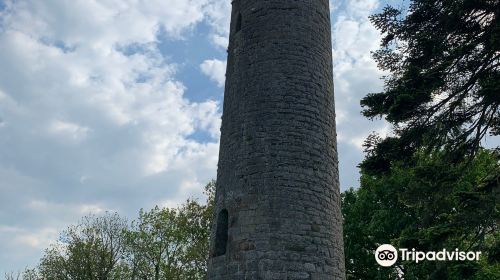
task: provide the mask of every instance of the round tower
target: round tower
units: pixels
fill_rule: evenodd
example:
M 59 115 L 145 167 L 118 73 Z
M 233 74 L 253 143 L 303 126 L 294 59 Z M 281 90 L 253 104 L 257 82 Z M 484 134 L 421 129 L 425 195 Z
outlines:
M 218 169 L 216 188 L 215 222 L 212 231 L 208 276 L 209 280 L 268 279 L 345 279 L 338 171 L 333 85 L 329 0 L 233 0 L 232 11 Z

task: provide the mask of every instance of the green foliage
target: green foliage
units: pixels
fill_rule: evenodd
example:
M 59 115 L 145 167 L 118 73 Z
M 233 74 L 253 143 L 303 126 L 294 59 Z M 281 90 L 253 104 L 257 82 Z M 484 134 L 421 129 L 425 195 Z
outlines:
M 393 125 L 393 136 L 383 139 L 374 134 L 365 141 L 366 158 L 360 165 L 362 173 L 360 189 L 347 191 L 343 195 L 348 279 L 399 279 L 397 275 L 404 274 L 404 279 L 500 279 L 500 246 L 498 201 L 500 182 L 500 171 L 497 152 L 485 150 L 480 146 L 488 133 L 494 137 L 500 134 L 500 2 L 496 0 L 411 0 L 407 11 L 401 11 L 387 5 L 382 12 L 369 17 L 373 24 L 384 35 L 380 49 L 373 54 L 379 68 L 387 72 L 383 92 L 369 94 L 360 101 L 367 118 L 383 117 Z M 484 252 L 480 262 L 447 262 L 401 263 L 391 269 L 381 268 L 374 262 L 373 251 L 382 243 L 389 243 L 400 247 L 428 251 L 457 248 Z
M 430 149 L 443 147 L 456 157 L 472 155 L 479 150 L 481 141 L 489 131 L 493 135 L 500 135 L 500 24 L 500 2 L 496 0 L 413 0 L 405 14 L 389 5 L 381 13 L 371 16 L 371 21 L 384 35 L 380 49 L 373 54 L 380 68 L 390 73 L 385 77 L 385 87 L 383 92 L 369 94 L 360 102 L 364 108 L 363 114 L 369 118 L 384 117 L 396 127 L 396 136 L 384 140 L 374 148 L 374 153 L 361 165 L 365 170 L 374 172 L 387 171 L 392 160 L 400 160 L 424 147 Z
M 397 279 L 397 270 L 403 272 L 405 279 L 496 279 L 500 276 L 499 231 L 498 224 L 500 216 L 498 205 L 500 182 L 500 168 L 498 154 L 482 149 L 473 160 L 451 165 L 444 153 L 427 154 L 417 153 L 415 165 L 411 167 L 394 164 L 389 173 L 384 175 L 362 174 L 361 187 L 357 190 L 349 190 L 342 194 L 346 259 L 348 279 Z M 453 250 L 457 248 L 467 251 L 481 251 L 483 255 L 480 262 L 426 262 L 417 264 L 410 262 L 400 263 L 394 268 L 382 268 L 375 263 L 373 252 L 378 246 L 385 243 L 389 243 L 401 248 L 413 248 L 423 251 Z
M 189 200 L 178 208 L 173 209 L 156 207 L 148 211 L 140 210 L 138 218 L 129 225 L 117 213 L 107 213 L 101 216 L 92 215 L 83 218 L 79 224 L 70 227 L 61 234 L 60 240 L 45 250 L 44 255 L 35 269 L 26 269 L 24 273 L 11 273 L 5 275 L 6 279 L 13 279 L 33 280 L 37 279 L 52 280 L 137 280 L 162 279 L 195 280 L 204 279 L 207 267 L 210 228 L 213 217 L 215 182 L 211 181 L 206 187 L 207 203 L 201 204 L 195 200 Z
M 60 241 L 47 250 L 40 263 L 39 270 L 40 274 L 43 279 L 70 279 L 74 280 L 111 279 L 111 275 L 114 268 L 120 260 L 125 250 L 123 234 L 127 226 L 125 220 L 121 218 L 116 214 L 107 213 L 102 216 L 90 216 L 84 217 L 78 225 L 70 227 L 62 233 Z
M 140 210 L 139 217 L 125 234 L 129 250 L 128 259 L 132 272 L 131 279 L 202 279 L 207 269 L 209 232 L 212 216 L 211 209 L 206 205 L 200 205 L 197 201 L 189 200 L 178 209 L 160 208 L 156 207 L 149 211 Z
M 131 230 L 127 231 L 126 238 L 128 247 L 130 248 L 130 261 L 133 273 L 132 278 L 145 279 L 162 279 L 169 278 L 178 273 L 176 265 L 181 250 L 184 244 L 177 221 L 178 212 L 174 209 L 170 209 L 156 207 L 147 212 L 141 210 L 137 221 L 132 224 Z

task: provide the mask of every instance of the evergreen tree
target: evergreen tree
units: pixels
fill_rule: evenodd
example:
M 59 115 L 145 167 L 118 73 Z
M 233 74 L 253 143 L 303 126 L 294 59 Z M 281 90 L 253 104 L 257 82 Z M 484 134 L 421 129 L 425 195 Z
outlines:
M 393 136 L 383 139 L 374 134 L 365 141 L 366 159 L 360 164 L 362 176 L 360 189 L 343 193 L 343 213 L 345 221 L 346 263 L 349 279 L 399 279 L 403 274 L 405 279 L 500 279 L 500 247 L 498 202 L 500 186 L 500 173 L 498 152 L 483 149 L 482 144 L 488 134 L 494 137 L 500 134 L 500 0 L 411 0 L 406 12 L 387 5 L 381 13 L 371 16 L 371 21 L 384 35 L 380 49 L 373 54 L 380 68 L 386 72 L 384 91 L 369 94 L 361 100 L 364 115 L 369 118 L 383 117 L 394 127 Z M 415 248 L 422 251 L 447 249 L 478 250 L 484 254 L 480 262 L 429 262 L 421 263 L 399 262 L 393 268 L 382 268 L 375 263 L 372 252 L 383 242 L 406 248 Z
M 383 92 L 369 94 L 360 102 L 364 108 L 363 114 L 369 118 L 383 117 L 395 126 L 396 136 L 385 139 L 379 143 L 374 151 L 362 164 L 367 172 L 387 172 L 392 160 L 408 160 L 415 151 L 422 147 L 429 149 L 445 148 L 453 158 L 474 155 L 480 148 L 481 142 L 488 133 L 495 136 L 500 135 L 500 0 L 412 0 L 407 11 L 403 12 L 388 5 L 381 13 L 371 16 L 371 21 L 384 35 L 380 49 L 373 54 L 380 68 L 388 72 Z

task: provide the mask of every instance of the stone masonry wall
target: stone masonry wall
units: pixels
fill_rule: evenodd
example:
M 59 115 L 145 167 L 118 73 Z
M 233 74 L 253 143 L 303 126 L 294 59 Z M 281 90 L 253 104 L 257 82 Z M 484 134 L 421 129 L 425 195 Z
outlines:
M 208 280 L 261 279 L 345 279 L 339 187 L 333 86 L 331 32 L 328 0 L 234 0 L 233 5 L 221 133 L 221 141 L 216 190 L 216 213 L 227 210 L 227 243 L 226 250 L 215 249 L 216 240 L 224 229 L 213 227 Z

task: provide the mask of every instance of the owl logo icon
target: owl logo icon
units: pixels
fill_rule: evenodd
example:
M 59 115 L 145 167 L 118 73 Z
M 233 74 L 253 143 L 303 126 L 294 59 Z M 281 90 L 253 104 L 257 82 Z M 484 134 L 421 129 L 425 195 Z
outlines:
M 378 264 L 385 267 L 389 267 L 395 264 L 398 258 L 398 253 L 396 249 L 396 248 L 389 244 L 384 244 L 380 246 L 379 246 L 375 252 L 375 258 Z

